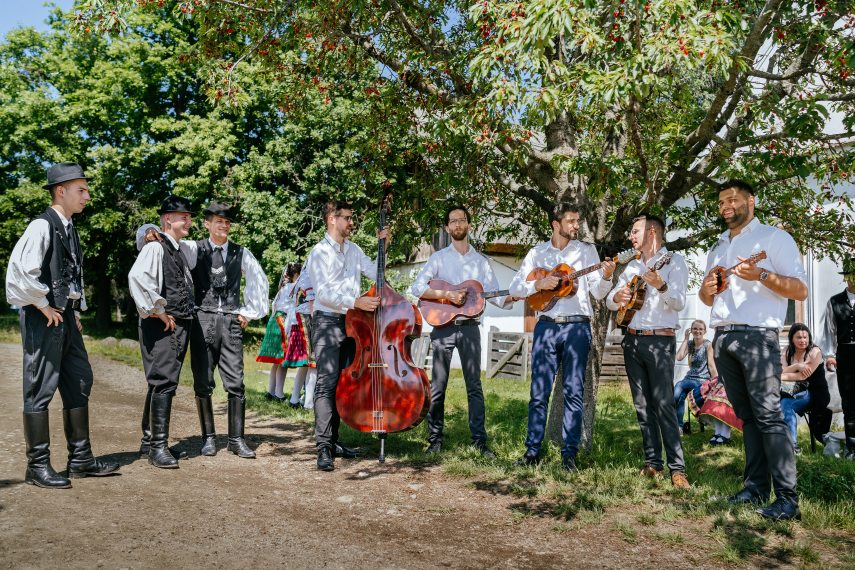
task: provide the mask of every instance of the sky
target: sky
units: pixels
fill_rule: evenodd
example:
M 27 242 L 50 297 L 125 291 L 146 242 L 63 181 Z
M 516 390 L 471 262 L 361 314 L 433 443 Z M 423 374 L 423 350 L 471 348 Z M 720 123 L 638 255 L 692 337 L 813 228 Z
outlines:
M 44 0 L 0 0 L 0 37 L 5 36 L 8 31 L 21 26 L 32 26 L 38 29 L 47 29 L 45 21 L 50 11 Z M 73 0 L 54 0 L 53 3 L 65 10 L 70 10 L 73 4 Z

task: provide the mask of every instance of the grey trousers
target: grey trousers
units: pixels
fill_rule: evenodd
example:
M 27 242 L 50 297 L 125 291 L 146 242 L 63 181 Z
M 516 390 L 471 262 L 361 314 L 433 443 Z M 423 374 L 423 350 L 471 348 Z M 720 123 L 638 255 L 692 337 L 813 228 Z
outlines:
M 672 336 L 642 336 L 627 334 L 623 341 L 625 365 L 638 421 L 641 430 L 646 464 L 658 469 L 663 469 L 662 448 L 664 444 L 668 468 L 672 473 L 685 471 L 685 467 L 678 423 L 674 411 L 673 383 L 676 345 L 676 339 Z
M 164 323 L 156 318 L 139 319 L 139 338 L 144 371 L 148 384 L 153 388 L 155 393 L 174 393 L 177 388 L 181 371 L 188 347 L 188 340 L 192 319 L 175 319 L 175 331 L 164 331 Z
M 194 388 L 196 396 L 203 398 L 210 396 L 215 388 L 214 371 L 218 366 L 224 389 L 230 397 L 243 398 L 245 389 L 244 385 L 243 330 L 240 326 L 237 315 L 217 312 L 207 312 L 199 310 L 192 322 L 190 336 L 191 364 L 194 380 Z
M 64 321 L 58 325 L 48 327 L 46 317 L 31 304 L 20 309 L 19 318 L 23 350 L 23 413 L 32 413 L 46 411 L 55 393 L 59 388 L 64 410 L 87 406 L 93 383 L 93 375 L 81 334 L 77 327 L 73 310 L 66 310 L 63 315 Z
M 794 451 L 780 405 L 781 365 L 777 331 L 742 331 L 716 332 L 713 343 L 716 366 L 725 386 L 728 397 L 737 415 L 744 423 L 743 432 L 746 461 L 743 486 L 765 500 L 770 495 L 770 481 L 777 497 L 796 500 L 796 469 Z
M 340 373 L 352 360 L 355 346 L 352 341 L 347 339 L 345 332 L 345 315 L 333 316 L 325 313 L 315 312 L 313 318 L 312 342 L 316 364 L 317 378 L 314 396 L 315 426 L 316 445 L 319 449 L 325 447 L 332 448 L 338 441 L 340 418 L 336 405 L 336 391 Z
M 444 424 L 444 402 L 448 382 L 450 362 L 455 348 L 459 351 L 467 393 L 469 424 L 472 443 L 478 445 L 486 444 L 487 436 L 485 429 L 485 405 L 480 374 L 481 356 L 480 327 L 471 325 L 467 326 L 451 325 L 433 329 L 430 334 L 432 347 L 431 402 L 427 417 L 428 430 L 430 443 L 442 441 Z

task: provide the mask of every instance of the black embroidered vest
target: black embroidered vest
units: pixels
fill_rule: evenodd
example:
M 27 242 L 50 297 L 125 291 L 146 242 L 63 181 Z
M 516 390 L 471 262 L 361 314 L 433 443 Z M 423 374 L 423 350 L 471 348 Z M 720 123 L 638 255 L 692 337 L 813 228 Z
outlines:
M 838 345 L 855 343 L 855 309 L 849 304 L 846 290 L 831 297 L 830 300 L 835 321 L 837 333 L 837 343 Z
M 176 249 L 166 235 L 161 234 L 162 238 L 161 244 L 164 254 L 162 262 L 163 282 L 160 294 L 168 302 L 165 308 L 166 313 L 176 318 L 189 319 L 194 315 L 193 290 L 193 279 L 185 258 L 180 249 Z
M 58 310 L 64 310 L 68 303 L 69 294 L 73 289 L 82 294 L 82 253 L 77 233 L 72 223 L 71 235 L 67 235 L 65 227 L 58 213 L 52 208 L 48 208 L 38 217 L 50 223 L 50 244 L 42 262 L 41 273 L 38 280 L 49 288 L 47 298 L 49 305 Z M 75 303 L 74 309 L 79 309 L 79 304 Z
M 208 311 L 215 311 L 219 309 L 225 312 L 236 312 L 240 306 L 240 290 L 242 271 L 241 272 L 243 250 L 242 246 L 229 241 L 225 255 L 224 275 L 214 276 L 212 264 L 213 248 L 209 240 L 197 240 L 197 262 L 192 272 L 195 291 L 195 304 L 197 308 Z

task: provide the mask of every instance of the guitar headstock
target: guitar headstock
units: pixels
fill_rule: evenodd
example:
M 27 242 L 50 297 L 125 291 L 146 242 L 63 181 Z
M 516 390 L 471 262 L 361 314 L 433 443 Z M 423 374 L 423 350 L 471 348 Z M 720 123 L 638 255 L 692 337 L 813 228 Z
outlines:
M 631 248 L 618 253 L 613 259 L 615 263 L 620 265 L 624 265 L 635 259 L 640 258 L 641 253 L 634 249 Z
M 673 256 L 673 252 L 667 252 L 663 257 L 658 260 L 653 269 L 657 271 L 666 265 L 670 262 Z
M 754 265 L 759 262 L 767 258 L 767 254 L 764 249 L 752 255 L 744 261 L 747 263 Z

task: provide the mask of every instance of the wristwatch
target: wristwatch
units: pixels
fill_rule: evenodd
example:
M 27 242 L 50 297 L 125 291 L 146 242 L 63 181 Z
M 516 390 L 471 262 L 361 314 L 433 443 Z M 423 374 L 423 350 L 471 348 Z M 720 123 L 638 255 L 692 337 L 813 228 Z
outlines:
M 663 285 L 657 289 L 660 293 L 663 293 L 667 291 L 668 289 L 668 283 L 663 281 Z
M 759 275 L 759 279 L 760 281 L 764 281 L 768 279 L 770 275 L 768 271 L 762 270 Z

